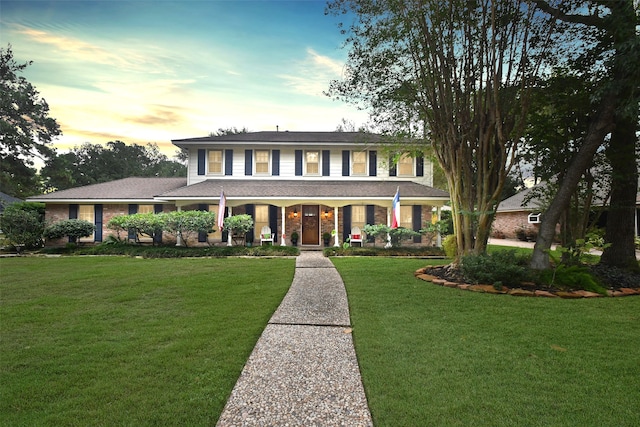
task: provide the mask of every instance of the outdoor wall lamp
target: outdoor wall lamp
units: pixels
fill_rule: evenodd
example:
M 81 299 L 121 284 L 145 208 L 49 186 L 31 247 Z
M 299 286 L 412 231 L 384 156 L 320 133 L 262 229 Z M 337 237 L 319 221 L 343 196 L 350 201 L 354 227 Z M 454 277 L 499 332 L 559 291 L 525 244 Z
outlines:
M 329 212 L 327 208 L 324 212 L 324 216 L 326 220 L 329 216 Z
M 295 218 L 299 217 L 298 216 L 297 208 L 294 208 L 293 217 Z

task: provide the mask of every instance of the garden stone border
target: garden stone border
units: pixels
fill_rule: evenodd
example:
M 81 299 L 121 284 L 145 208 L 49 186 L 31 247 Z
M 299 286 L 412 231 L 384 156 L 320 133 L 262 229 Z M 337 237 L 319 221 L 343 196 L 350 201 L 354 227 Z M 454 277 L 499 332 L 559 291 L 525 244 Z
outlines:
M 435 266 L 426 266 L 415 271 L 414 276 L 419 279 L 441 286 L 483 293 L 500 294 L 505 294 L 513 296 L 543 297 L 550 298 L 563 298 L 568 299 L 589 298 L 604 297 L 604 295 L 583 290 L 573 291 L 552 291 L 538 290 L 532 291 L 519 288 L 510 288 L 503 286 L 501 290 L 495 289 L 493 285 L 477 284 L 470 284 L 453 282 L 428 274 L 429 269 L 435 268 Z M 619 297 L 636 295 L 640 295 L 640 288 L 621 288 L 619 291 L 607 290 L 608 297 Z

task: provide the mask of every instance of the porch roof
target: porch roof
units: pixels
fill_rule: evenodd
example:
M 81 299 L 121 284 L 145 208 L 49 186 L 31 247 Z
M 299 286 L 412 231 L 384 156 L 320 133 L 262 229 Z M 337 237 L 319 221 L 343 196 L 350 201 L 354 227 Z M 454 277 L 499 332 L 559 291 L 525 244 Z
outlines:
M 342 206 L 356 202 L 390 206 L 396 191 L 399 187 L 401 200 L 421 204 L 429 204 L 439 207 L 449 200 L 449 194 L 444 191 L 410 181 L 375 181 L 333 180 L 276 180 L 238 179 L 211 179 L 163 193 L 157 197 L 163 200 L 190 202 L 218 202 L 223 189 L 229 206 L 251 203 L 266 203 L 284 206 L 300 203 L 320 202 L 332 206 Z

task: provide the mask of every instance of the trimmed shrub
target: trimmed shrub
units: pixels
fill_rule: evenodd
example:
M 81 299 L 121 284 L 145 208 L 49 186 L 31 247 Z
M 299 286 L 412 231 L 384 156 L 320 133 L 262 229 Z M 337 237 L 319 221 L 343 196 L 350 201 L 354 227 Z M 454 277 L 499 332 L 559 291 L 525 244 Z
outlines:
M 44 233 L 44 237 L 48 239 L 57 239 L 68 236 L 71 240 L 90 236 L 95 230 L 95 226 L 90 222 L 84 220 L 74 219 L 69 219 L 57 222 L 45 228 Z
M 514 251 L 499 251 L 490 255 L 486 254 L 478 255 L 467 255 L 462 258 L 461 269 L 465 280 L 472 283 L 493 284 L 499 283 L 503 285 L 510 286 L 518 285 L 529 278 L 529 274 L 527 266 L 527 257 L 518 254 Z
M 0 218 L 0 228 L 8 241 L 11 245 L 16 246 L 24 245 L 25 248 L 30 249 L 37 248 L 42 246 L 42 238 L 44 227 L 45 205 L 40 203 L 21 202 L 7 205 Z
M 451 235 L 447 235 L 442 244 L 445 254 L 448 258 L 455 258 L 457 255 L 457 243 L 456 236 L 453 234 L 449 234 Z

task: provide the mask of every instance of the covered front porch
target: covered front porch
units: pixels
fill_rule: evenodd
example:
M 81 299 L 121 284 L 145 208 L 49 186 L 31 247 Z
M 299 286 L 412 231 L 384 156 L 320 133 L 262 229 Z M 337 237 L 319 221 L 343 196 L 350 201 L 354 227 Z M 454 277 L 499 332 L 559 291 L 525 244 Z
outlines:
M 323 235 L 330 234 L 330 245 L 339 247 L 346 239 L 354 226 L 362 227 L 366 224 L 391 224 L 392 206 L 393 197 L 399 188 L 404 221 L 401 225 L 416 230 L 421 229 L 427 221 L 431 221 L 433 212 L 439 217 L 440 208 L 448 201 L 448 193 L 413 182 L 331 181 L 220 180 L 209 180 L 160 195 L 157 199 L 175 204 L 177 209 L 196 209 L 217 211 L 222 192 L 226 199 L 225 216 L 249 214 L 254 220 L 253 240 L 259 244 L 259 233 L 263 226 L 269 226 L 274 236 L 274 243 L 284 246 L 297 244 L 303 248 L 323 246 Z M 211 242 L 232 245 L 232 236 L 219 231 L 207 237 Z M 424 242 L 414 241 L 419 244 Z

